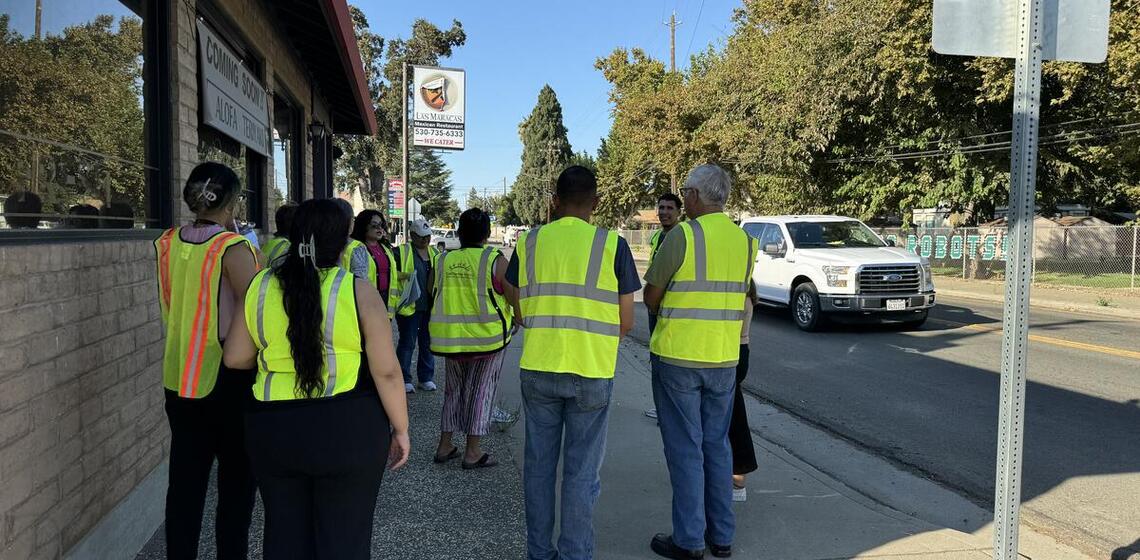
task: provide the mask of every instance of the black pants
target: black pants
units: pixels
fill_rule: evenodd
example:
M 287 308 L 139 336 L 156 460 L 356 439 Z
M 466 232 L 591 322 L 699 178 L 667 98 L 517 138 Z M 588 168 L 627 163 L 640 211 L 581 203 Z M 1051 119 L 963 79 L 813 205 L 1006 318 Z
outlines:
M 305 559 L 368 560 L 370 553 L 374 509 L 386 461 L 390 437 L 388 419 L 377 396 L 373 394 L 299 404 L 287 403 L 256 408 L 246 415 L 247 445 L 265 509 L 264 560 Z
M 758 467 L 754 447 L 748 422 L 745 403 L 741 386 L 748 373 L 750 352 L 749 345 L 740 345 L 740 357 L 736 372 L 736 380 L 733 411 L 729 431 L 729 438 L 733 456 L 733 474 L 742 475 L 755 471 Z
M 248 537 L 256 488 L 245 449 L 242 420 L 247 402 L 251 399 L 252 371 L 230 370 L 222 366 L 216 384 L 210 394 L 200 399 L 183 398 L 168 389 L 165 406 L 171 430 L 171 445 L 165 528 L 167 559 L 197 559 L 203 512 L 210 474 L 215 458 L 218 463 L 217 487 L 219 498 L 214 522 L 218 560 L 247 559 Z

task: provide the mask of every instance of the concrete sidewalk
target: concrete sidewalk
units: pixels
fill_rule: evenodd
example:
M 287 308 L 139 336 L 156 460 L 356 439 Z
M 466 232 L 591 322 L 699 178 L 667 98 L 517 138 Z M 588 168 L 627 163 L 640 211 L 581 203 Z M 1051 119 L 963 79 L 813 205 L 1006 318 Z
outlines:
M 736 504 L 737 532 L 734 558 L 785 560 L 834 560 L 848 558 L 913 558 L 947 560 L 991 558 L 986 512 L 930 482 L 901 471 L 750 397 L 749 412 L 761 468 L 748 478 L 748 502 Z M 485 439 L 485 446 L 500 462 L 500 467 L 463 472 L 457 461 L 441 467 L 430 462 L 436 445 L 442 392 L 410 395 L 413 453 L 407 468 L 385 476 L 375 518 L 373 558 L 446 559 L 512 559 L 525 557 L 525 523 L 522 501 L 523 432 L 521 423 L 503 426 Z M 652 407 L 648 349 L 632 337 L 622 342 L 610 417 L 606 460 L 602 472 L 602 491 L 595 518 L 598 559 L 656 559 L 647 545 L 655 532 L 670 532 L 670 488 L 659 431 L 643 411 Z M 1086 560 L 1084 556 L 1023 526 L 1021 553 L 1027 558 L 1053 560 Z M 498 400 L 501 407 L 513 413 L 522 410 L 518 378 L 521 336 L 508 350 Z M 251 558 L 260 558 L 262 520 L 259 506 L 251 533 Z M 164 550 L 160 531 L 137 559 L 162 559 Z M 210 514 L 206 519 L 201 558 L 214 558 Z M 644 338 L 644 324 L 636 333 Z

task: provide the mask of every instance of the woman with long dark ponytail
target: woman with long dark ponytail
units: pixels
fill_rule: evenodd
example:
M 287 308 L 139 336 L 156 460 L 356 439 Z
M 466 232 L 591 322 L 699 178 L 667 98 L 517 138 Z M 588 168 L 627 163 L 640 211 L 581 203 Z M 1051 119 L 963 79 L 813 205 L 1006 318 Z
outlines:
M 299 206 L 291 229 L 289 252 L 271 268 L 255 276 L 246 294 L 243 313 L 235 319 L 224 354 L 226 364 L 258 369 L 253 389 L 254 405 L 246 416 L 247 447 L 266 510 L 264 555 L 267 560 L 279 558 L 310 558 L 369 559 L 373 513 L 385 463 L 395 470 L 406 462 L 409 451 L 407 406 L 385 309 L 374 286 L 338 267 L 350 219 L 333 200 L 308 200 Z

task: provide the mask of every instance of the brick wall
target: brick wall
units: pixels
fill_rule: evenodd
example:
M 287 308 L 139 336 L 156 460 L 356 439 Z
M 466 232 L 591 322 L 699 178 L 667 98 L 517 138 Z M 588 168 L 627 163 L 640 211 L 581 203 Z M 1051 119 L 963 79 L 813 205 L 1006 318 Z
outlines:
M 0 248 L 0 507 L 0 558 L 57 558 L 79 540 L 167 456 L 168 432 L 164 416 L 161 382 L 162 335 L 154 276 L 153 246 L 147 240 L 50 244 Z

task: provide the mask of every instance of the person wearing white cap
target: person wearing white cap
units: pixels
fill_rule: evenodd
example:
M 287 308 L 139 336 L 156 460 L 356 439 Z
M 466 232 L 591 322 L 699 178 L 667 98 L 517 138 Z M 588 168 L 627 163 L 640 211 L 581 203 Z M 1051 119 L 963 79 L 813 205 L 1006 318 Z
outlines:
M 430 351 L 430 337 L 428 326 L 431 303 L 431 291 L 428 282 L 432 267 L 439 252 L 430 246 L 432 231 L 426 220 L 419 218 L 408 223 L 410 241 L 401 246 L 396 260 L 403 290 L 396 317 L 399 335 L 397 355 L 403 373 L 406 393 L 414 393 L 416 389 L 411 372 L 412 355 L 418 344 L 419 349 L 416 372 L 420 388 L 429 391 L 438 390 L 434 380 L 435 360 Z

